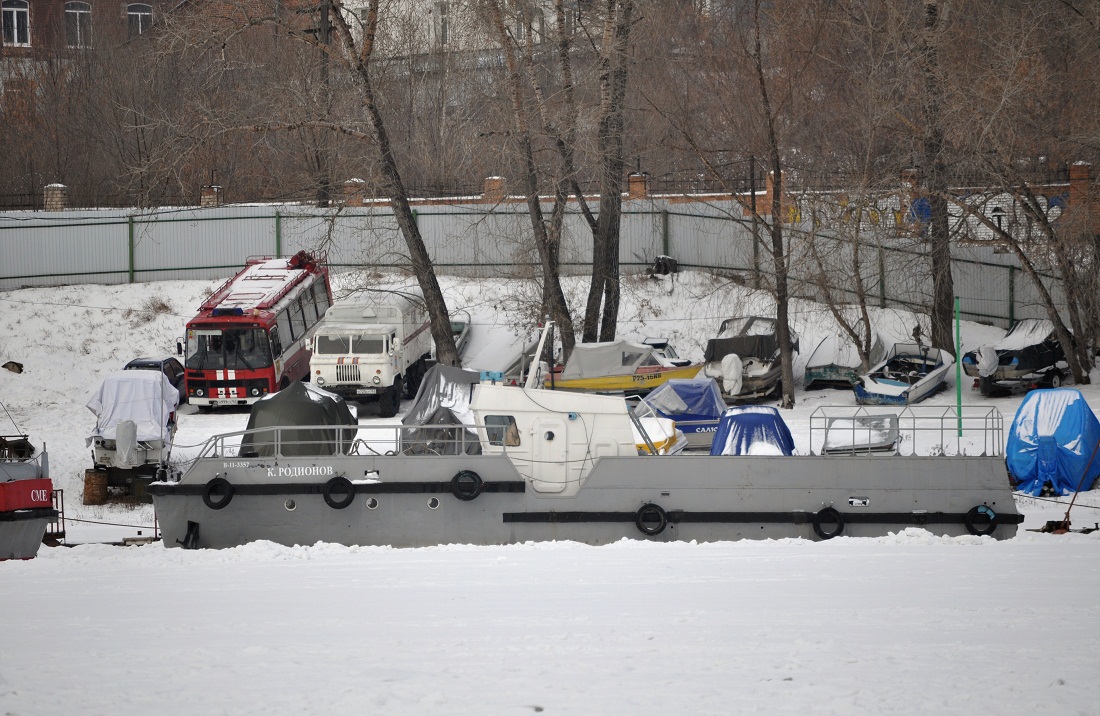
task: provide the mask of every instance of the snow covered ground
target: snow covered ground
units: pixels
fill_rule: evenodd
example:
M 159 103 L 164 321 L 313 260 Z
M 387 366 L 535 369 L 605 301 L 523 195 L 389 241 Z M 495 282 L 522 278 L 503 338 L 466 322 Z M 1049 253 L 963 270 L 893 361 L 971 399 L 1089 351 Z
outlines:
M 979 538 L 940 539 L 910 528 L 887 538 L 684 544 L 627 542 L 596 548 L 567 543 L 404 550 L 317 545 L 292 548 L 263 543 L 217 552 L 93 544 L 42 549 L 36 561 L 0 563 L 0 714 L 365 713 L 436 714 L 801 713 L 940 714 L 993 709 L 1013 714 L 1097 712 L 1100 688 L 1095 676 L 1100 534 L 1054 536 L 1025 531 L 1006 543 Z M 95 421 L 84 405 L 103 377 L 136 356 L 170 354 L 185 322 L 214 282 L 190 281 L 114 286 L 79 286 L 0 292 L 0 361 L 20 361 L 25 373 L 0 372 L 0 435 L 18 429 L 48 448 L 55 486 L 65 489 L 70 544 L 151 534 L 152 507 L 81 506 L 83 471 L 92 465 L 84 441 Z M 771 311 L 768 297 L 708 276 L 687 273 L 675 281 L 627 280 L 620 332 L 629 337 L 668 336 L 681 353 L 698 360 L 722 318 Z M 442 279 L 451 306 L 470 310 L 474 325 L 465 359 L 468 368 L 500 369 L 519 343 L 532 336 L 534 293 L 528 284 Z M 203 414 L 184 407 L 174 455 L 183 461 L 212 433 L 244 428 L 246 411 Z M 798 389 L 796 409 L 784 414 L 802 453 L 809 449 L 809 417 L 818 406 L 853 404 L 851 393 Z M 832 324 L 826 310 L 796 301 L 792 323 L 803 339 L 796 375 Z M 876 324 L 887 342 L 909 338 L 916 318 L 899 311 L 875 311 Z M 1065 504 L 1020 497 L 1028 528 L 1063 516 Z M 964 402 L 998 408 L 1010 421 L 1021 398 L 983 399 L 964 376 Z M 1071 514 L 1078 528 L 1100 521 L 1100 497 L 1088 492 Z M 1003 336 L 1000 329 L 963 323 L 963 349 L 969 350 Z M 1100 404 L 1100 370 L 1083 392 L 1095 410 Z M 950 389 L 931 399 L 933 405 L 954 405 L 953 375 Z M 370 404 L 360 410 L 360 422 L 381 421 Z M 581 297 L 584 284 L 570 281 L 567 291 Z

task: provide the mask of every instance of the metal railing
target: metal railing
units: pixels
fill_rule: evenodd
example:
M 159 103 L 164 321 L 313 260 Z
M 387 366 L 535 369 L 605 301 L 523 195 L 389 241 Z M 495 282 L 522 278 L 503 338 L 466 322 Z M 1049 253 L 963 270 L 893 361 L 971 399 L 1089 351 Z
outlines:
M 810 419 L 810 450 L 813 455 L 850 455 L 999 456 L 1004 453 L 1005 439 L 1003 417 L 997 408 L 981 406 L 963 406 L 961 411 L 954 406 L 918 406 L 893 408 L 880 406 L 824 406 L 815 410 Z

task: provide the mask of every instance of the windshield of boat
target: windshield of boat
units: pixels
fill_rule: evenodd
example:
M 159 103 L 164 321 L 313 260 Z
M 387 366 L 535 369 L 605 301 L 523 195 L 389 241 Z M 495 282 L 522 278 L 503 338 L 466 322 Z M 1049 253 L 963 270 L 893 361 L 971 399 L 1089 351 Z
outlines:
M 185 364 L 188 369 L 199 370 L 258 370 L 272 365 L 272 358 L 267 334 L 262 328 L 242 328 L 210 329 L 188 329 Z

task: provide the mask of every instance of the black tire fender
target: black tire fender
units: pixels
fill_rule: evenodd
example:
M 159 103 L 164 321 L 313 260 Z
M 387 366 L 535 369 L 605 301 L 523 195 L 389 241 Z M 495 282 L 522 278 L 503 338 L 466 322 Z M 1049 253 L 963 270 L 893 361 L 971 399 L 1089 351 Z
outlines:
M 202 497 L 204 504 L 209 508 L 213 510 L 219 510 L 225 508 L 232 500 L 235 491 L 233 485 L 225 478 L 218 476 L 207 482 L 203 490 Z
M 666 513 L 660 506 L 653 503 L 648 503 L 640 507 L 636 515 L 635 523 L 640 532 L 648 536 L 654 536 L 659 534 L 664 531 L 668 523 L 668 518 Z
M 342 476 L 336 476 L 327 481 L 324 485 L 322 492 L 324 500 L 332 509 L 343 509 L 351 505 L 355 497 L 355 489 L 353 484 L 346 478 Z M 337 495 L 343 494 L 342 498 L 334 497 L 334 493 Z
M 462 470 L 452 477 L 451 484 L 452 494 L 461 501 L 471 501 L 475 499 L 482 493 L 484 486 L 484 482 L 478 473 L 470 470 Z
M 844 519 L 841 513 L 832 507 L 826 507 L 814 514 L 812 524 L 814 533 L 822 540 L 827 540 L 839 536 L 843 533 L 845 525 Z M 835 528 L 831 530 L 825 528 L 829 525 L 835 525 Z
M 979 536 L 988 536 L 993 534 L 997 528 L 999 523 L 997 514 L 992 508 L 986 505 L 979 505 L 970 509 L 966 514 L 964 519 L 964 523 L 968 532 L 972 535 Z M 979 527 L 980 524 L 985 526 Z

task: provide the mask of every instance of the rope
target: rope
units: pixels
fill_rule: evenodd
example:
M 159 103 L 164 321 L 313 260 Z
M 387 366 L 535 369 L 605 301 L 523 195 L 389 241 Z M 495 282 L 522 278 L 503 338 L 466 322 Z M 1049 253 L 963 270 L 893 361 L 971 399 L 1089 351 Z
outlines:
M 90 524 L 98 524 L 112 526 L 126 527 L 138 529 L 145 529 L 154 530 L 157 528 L 153 526 L 145 526 L 116 523 L 88 520 L 68 517 L 64 517 L 66 522 L 78 522 Z

